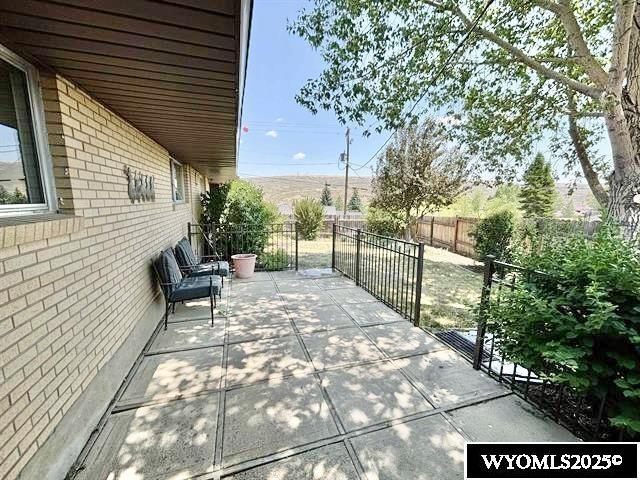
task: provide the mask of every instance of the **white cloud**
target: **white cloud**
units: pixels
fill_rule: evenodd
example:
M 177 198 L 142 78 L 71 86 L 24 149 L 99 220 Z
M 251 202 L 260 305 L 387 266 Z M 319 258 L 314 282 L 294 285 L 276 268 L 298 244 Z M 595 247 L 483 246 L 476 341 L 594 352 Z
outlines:
M 294 155 L 293 154 L 293 159 L 296 160 L 303 160 L 306 158 L 306 154 L 302 152 L 299 152 Z
M 275 121 L 278 123 L 280 123 L 284 121 L 285 120 L 281 117 L 277 118 Z
M 274 130 L 269 130 L 265 135 L 269 137 L 274 138 L 274 139 L 278 137 L 278 132 Z

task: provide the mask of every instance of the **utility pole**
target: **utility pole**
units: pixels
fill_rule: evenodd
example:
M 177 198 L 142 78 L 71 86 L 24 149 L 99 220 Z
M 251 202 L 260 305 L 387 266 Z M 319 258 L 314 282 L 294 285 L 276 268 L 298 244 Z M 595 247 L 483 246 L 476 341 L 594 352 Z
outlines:
M 346 165 L 345 172 L 345 180 L 344 203 L 344 207 L 343 211 L 344 217 L 346 217 L 348 197 L 348 190 L 349 168 L 349 159 L 350 137 L 350 130 L 347 126 L 346 135 L 346 150 L 345 161 Z

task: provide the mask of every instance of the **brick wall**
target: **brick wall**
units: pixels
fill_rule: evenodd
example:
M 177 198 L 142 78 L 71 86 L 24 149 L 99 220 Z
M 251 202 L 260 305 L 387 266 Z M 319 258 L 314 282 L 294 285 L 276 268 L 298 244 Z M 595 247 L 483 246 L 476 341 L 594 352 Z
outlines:
M 160 312 L 159 291 L 155 286 L 149 262 L 152 256 L 179 239 L 186 232 L 186 224 L 198 214 L 198 199 L 206 180 L 196 171 L 185 164 L 186 203 L 174 205 L 171 199 L 169 154 L 165 149 L 61 77 L 45 77 L 41 81 L 57 193 L 62 199 L 60 212 L 80 218 L 70 221 L 74 228 L 57 231 L 55 236 L 33 236 L 13 244 L 0 244 L 0 478 L 13 479 L 42 445 L 70 408 L 81 396 L 99 371 L 129 336 L 139 320 L 152 308 Z M 155 176 L 156 201 L 132 204 L 128 196 L 124 166 Z

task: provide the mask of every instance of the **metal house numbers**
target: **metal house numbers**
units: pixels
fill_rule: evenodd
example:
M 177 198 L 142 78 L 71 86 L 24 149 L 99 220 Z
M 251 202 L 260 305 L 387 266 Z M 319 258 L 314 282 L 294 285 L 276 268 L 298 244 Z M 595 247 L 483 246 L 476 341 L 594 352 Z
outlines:
M 128 182 L 128 194 L 133 204 L 136 200 L 141 201 L 155 201 L 155 190 L 154 177 L 151 175 L 145 175 L 138 171 L 134 171 L 129 167 L 125 167 L 124 171 L 127 176 Z

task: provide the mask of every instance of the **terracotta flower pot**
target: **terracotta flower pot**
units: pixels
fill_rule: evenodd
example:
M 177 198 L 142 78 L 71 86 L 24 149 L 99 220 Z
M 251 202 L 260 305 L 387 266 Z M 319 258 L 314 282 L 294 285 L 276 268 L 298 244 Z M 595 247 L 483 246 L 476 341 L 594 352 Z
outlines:
M 253 254 L 236 254 L 231 256 L 235 270 L 235 276 L 238 278 L 249 278 L 253 276 L 254 272 L 257 255 Z

